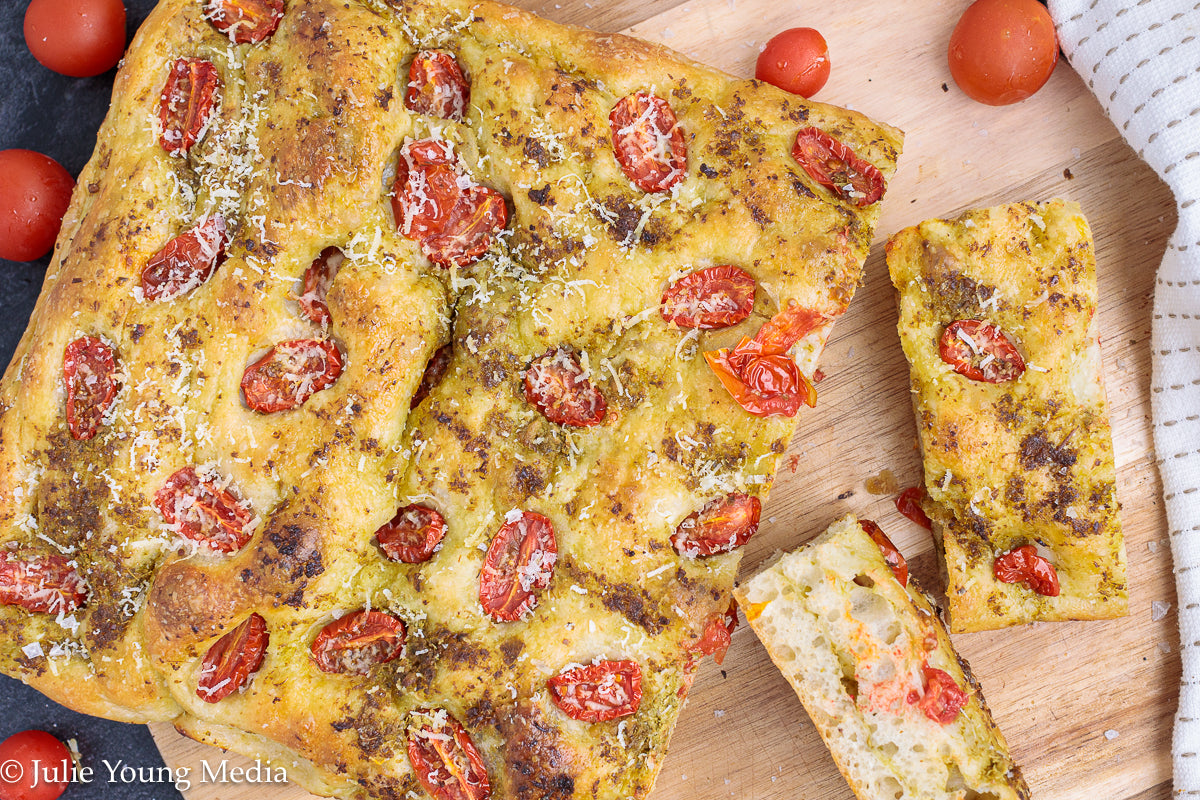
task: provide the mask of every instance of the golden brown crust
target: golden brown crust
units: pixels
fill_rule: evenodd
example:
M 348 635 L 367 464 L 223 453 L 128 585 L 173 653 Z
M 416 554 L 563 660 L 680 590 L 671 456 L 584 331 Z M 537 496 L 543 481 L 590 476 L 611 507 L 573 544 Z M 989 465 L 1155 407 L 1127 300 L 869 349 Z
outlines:
M 1054 200 L 1045 204 L 1021 203 L 970 212 L 955 220 L 931 220 L 896 234 L 888 244 L 888 267 L 900 294 L 900 336 L 911 367 L 915 406 L 924 459 L 928 508 L 948 573 L 949 614 L 953 631 L 990 629 L 1037 620 L 1100 619 L 1127 614 L 1126 563 L 1115 491 L 1115 469 L 1094 317 L 1097 304 L 1094 256 L 1090 232 L 1077 204 Z M 1015 381 L 988 383 L 957 375 L 938 355 L 938 339 L 948 324 L 964 317 L 998 324 L 1023 356 L 1028 369 Z M 1000 583 L 992 573 L 996 557 L 1026 543 L 1042 547 L 1057 570 L 1062 594 L 1046 597 L 1019 583 Z
M 291 0 L 275 35 L 262 44 L 233 47 L 202 18 L 199 1 L 163 0 L 131 48 L 93 161 L 88 165 L 26 341 L 1 390 L 7 409 L 0 420 L 0 540 L 44 550 L 43 532 L 69 551 L 93 590 L 74 634 L 46 616 L 0 606 L 0 668 L 83 710 L 128 719 L 171 719 L 191 737 L 302 766 L 294 777 L 319 793 L 393 798 L 420 791 L 405 751 L 409 711 L 422 705 L 444 708 L 464 725 L 481 753 L 496 797 L 644 797 L 652 785 L 696 663 L 694 647 L 711 617 L 727 608 L 738 553 L 698 560 L 677 555 L 668 539 L 681 520 L 708 501 L 734 490 L 765 496 L 793 420 L 751 418 L 734 403 L 703 361 L 702 352 L 735 342 L 793 299 L 836 319 L 857 286 L 878 210 L 845 204 L 810 179 L 788 155 L 797 128 L 812 124 L 834 132 L 890 177 L 901 141 L 898 130 L 720 74 L 634 40 L 566 29 L 493 3 Z M 450 142 L 473 179 L 503 193 L 514 211 L 508 229 L 477 264 L 446 271 L 397 231 L 389 199 L 398 150 L 406 141 L 430 137 Z M 528 619 L 496 624 L 477 602 L 484 549 L 513 509 L 541 512 L 553 522 L 560 552 L 553 580 Z M 688 175 L 675 192 L 649 198 L 624 177 L 613 155 L 607 115 L 617 97 L 652 88 L 669 97 L 689 141 Z M 256 515 L 249 543 L 229 556 L 188 545 L 168 529 L 152 501 L 169 476 L 186 465 L 212 469 Z M 297 409 L 263 416 L 246 408 L 238 388 L 245 367 L 276 341 L 327 334 L 342 348 L 346 371 Z M 762 286 L 749 321 L 697 337 L 664 323 L 657 307 L 667 281 L 712 262 L 742 264 Z M 580 352 L 610 406 L 603 426 L 571 430 L 548 422 L 523 398 L 521 377 L 533 358 L 560 344 Z M 119 353 L 122 386 L 111 418 L 94 440 L 77 442 L 65 432 L 62 377 L 64 346 L 80 334 L 103 336 Z M 568 719 L 549 699 L 546 678 L 596 658 L 634 658 L 642 665 L 644 697 L 637 715 L 593 725 Z M 228 258 L 200 288 L 167 302 L 146 300 L 138 279 L 150 256 L 204 214 L 223 213 L 232 232 Z M 223 77 L 219 112 L 187 156 L 169 155 L 156 143 L 158 99 L 171 61 L 180 56 L 209 58 Z M 308 648 L 333 618 L 366 607 L 394 614 L 408 625 L 402 655 L 362 676 L 323 673 Z M 471 103 L 463 124 L 410 113 L 402 103 L 408 64 L 419 45 L 453 52 L 471 81 Z M 264 617 L 271 641 L 247 689 L 210 704 L 196 695 L 201 660 L 216 640 L 254 612 Z M 372 539 L 376 530 L 409 502 L 432 505 L 449 528 L 438 553 L 423 565 L 387 562 Z M 317 255 L 332 245 L 347 256 L 328 293 L 328 331 L 297 316 L 297 283 Z M 447 376 L 415 410 L 409 404 L 431 354 L 449 341 L 454 350 Z M 793 355 L 808 373 L 830 328 L 825 324 L 798 345 Z M 27 656 L 22 644 L 76 641 L 70 657 Z

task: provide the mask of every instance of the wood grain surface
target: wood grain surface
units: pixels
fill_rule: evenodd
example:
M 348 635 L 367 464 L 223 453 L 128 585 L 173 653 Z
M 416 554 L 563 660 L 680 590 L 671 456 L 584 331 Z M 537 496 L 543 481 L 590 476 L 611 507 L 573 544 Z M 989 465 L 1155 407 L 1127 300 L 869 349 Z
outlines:
M 968 0 L 908 0 L 904 3 L 743 0 L 563 0 L 559 3 L 515 3 L 554 20 L 654 40 L 738 76 L 752 76 L 759 46 L 781 29 L 803 25 L 819 28 L 830 43 L 832 78 L 816 99 L 854 108 L 907 131 L 898 173 L 889 187 L 864 283 L 826 348 L 818 407 L 800 413 L 798 430 L 764 513 L 765 523 L 747 546 L 741 574 L 750 575 L 774 550 L 798 547 L 846 511 L 874 519 L 893 537 L 924 587 L 940 586 L 929 534 L 896 513 L 891 496 L 870 494 L 867 481 L 889 470 L 903 487 L 921 477 L 905 362 L 895 328 L 897 305 L 884 265 L 882 246 L 889 234 L 927 218 L 1003 202 L 1064 197 L 1079 201 L 1094 230 L 1099 271 L 1102 350 L 1115 440 L 1118 486 L 1129 559 L 1130 617 L 1108 622 L 1039 624 L 1003 631 L 957 635 L 954 643 L 969 660 L 1037 800 L 1157 800 L 1171 796 L 1170 736 L 1180 674 L 1174 584 L 1150 424 L 1150 321 L 1154 275 L 1175 220 L 1169 191 L 1122 140 L 1076 74 L 1063 61 L 1043 90 L 1023 103 L 998 109 L 973 103 L 953 86 L 944 57 L 950 31 Z M 706 660 L 692 691 L 653 795 L 654 800 L 715 800 L 722 798 L 849 800 L 853 798 L 800 704 L 749 628 L 741 627 L 721 669 Z M 295 786 L 192 784 L 187 800 L 297 800 L 310 796 Z M 154 731 L 169 764 L 194 768 L 226 758 L 160 725 Z M 1151 617 L 1154 601 L 1172 605 L 1161 619 Z

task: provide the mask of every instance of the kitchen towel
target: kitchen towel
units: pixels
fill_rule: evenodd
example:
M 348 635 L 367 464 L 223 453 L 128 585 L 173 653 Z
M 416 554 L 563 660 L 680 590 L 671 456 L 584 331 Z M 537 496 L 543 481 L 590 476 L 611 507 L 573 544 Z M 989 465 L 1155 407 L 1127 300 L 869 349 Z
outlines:
M 1200 797 L 1200 3 L 1196 0 L 1048 0 L 1063 51 L 1126 140 L 1172 189 L 1178 208 L 1178 222 L 1158 270 L 1153 308 L 1151 397 L 1155 445 L 1162 482 L 1176 579 L 1183 673 L 1173 739 L 1174 789 L 1178 797 Z

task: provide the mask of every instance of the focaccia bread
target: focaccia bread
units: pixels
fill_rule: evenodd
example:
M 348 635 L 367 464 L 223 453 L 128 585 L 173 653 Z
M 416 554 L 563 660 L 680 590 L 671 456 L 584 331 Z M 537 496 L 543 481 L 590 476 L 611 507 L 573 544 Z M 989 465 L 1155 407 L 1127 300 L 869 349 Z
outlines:
M 643 798 L 652 786 L 699 658 L 728 644 L 727 613 L 741 546 L 753 532 L 823 343 L 857 286 L 901 134 L 860 115 L 729 77 L 637 40 L 565 28 L 499 4 L 450 0 L 164 0 L 138 34 L 117 77 L 113 105 L 73 199 L 39 303 L 0 390 L 0 667 L 73 708 L 128 721 L 172 720 L 188 736 L 275 762 L 314 792 L 345 797 Z
M 1115 490 L 1115 468 L 1096 326 L 1097 290 L 1093 246 L 1089 228 L 1076 203 L 1057 200 L 1044 203 L 1021 203 L 970 212 L 954 220 L 931 220 L 897 233 L 887 244 L 887 263 L 900 299 L 899 333 L 911 368 L 913 397 L 924 462 L 925 505 L 946 570 L 949 620 L 953 631 L 992 629 L 1039 620 L 1102 619 L 1127 614 L 1126 559 Z
M 861 800 L 966 800 L 983 797 L 999 800 L 1029 800 L 1029 791 L 966 663 L 954 650 L 948 634 L 926 596 L 908 576 L 902 558 L 881 532 L 876 532 L 899 567 L 894 569 L 865 527 L 875 527 L 848 514 L 803 548 L 790 552 L 734 590 L 751 626 L 799 697 L 850 786 Z

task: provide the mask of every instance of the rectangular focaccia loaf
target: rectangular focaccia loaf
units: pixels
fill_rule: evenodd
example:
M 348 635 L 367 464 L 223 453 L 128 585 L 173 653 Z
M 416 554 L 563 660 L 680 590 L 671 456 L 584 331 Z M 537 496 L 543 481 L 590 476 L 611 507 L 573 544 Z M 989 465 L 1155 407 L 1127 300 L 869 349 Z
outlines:
M 960 800 L 983 797 L 1008 800 L 1030 796 L 966 662 L 955 654 L 947 632 L 916 583 L 900 584 L 875 543 L 853 515 L 847 515 L 806 546 L 788 554 L 734 591 L 753 629 L 796 692 L 851 787 L 862 800 Z M 954 688 L 945 683 L 948 677 L 967 702 L 954 715 Z M 941 712 L 947 723 L 933 718 Z
M 1103 619 L 1127 614 L 1126 560 L 1115 492 L 1115 471 L 1095 320 L 1097 292 L 1093 247 L 1089 228 L 1077 204 L 1057 200 L 1042 204 L 1021 203 L 970 212 L 954 220 L 930 220 L 897 233 L 887 245 L 887 264 L 900 296 L 899 332 L 910 366 L 914 402 L 923 456 L 927 507 L 947 575 L 948 611 L 953 632 L 992 629 L 1038 620 Z M 1041 560 L 1042 577 L 1027 581 L 1028 572 L 1007 568 L 1017 558 Z M 1047 563 L 1057 576 L 1058 594 L 1047 577 Z

